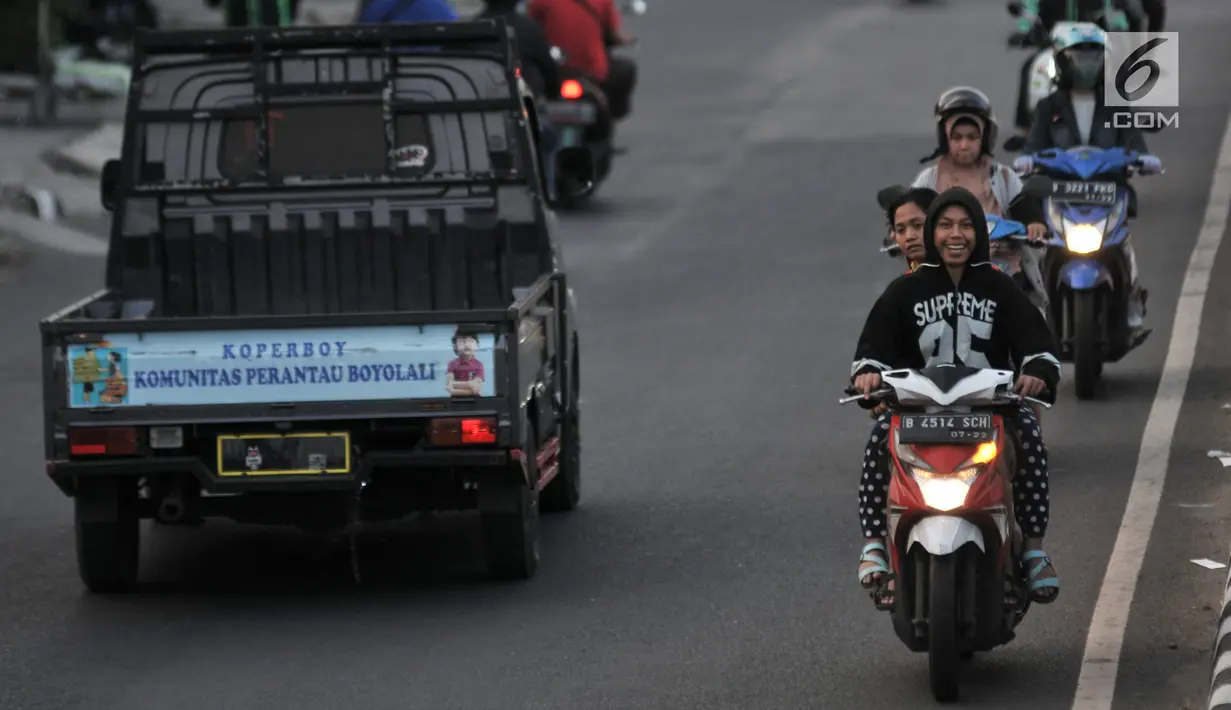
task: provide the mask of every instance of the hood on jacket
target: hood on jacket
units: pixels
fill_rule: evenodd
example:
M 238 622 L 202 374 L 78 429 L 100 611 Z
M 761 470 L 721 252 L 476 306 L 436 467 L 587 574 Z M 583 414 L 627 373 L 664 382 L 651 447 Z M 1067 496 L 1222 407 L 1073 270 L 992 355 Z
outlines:
M 940 193 L 933 201 L 926 218 L 923 237 L 926 254 L 923 263 L 938 266 L 943 264 L 939 251 L 935 244 L 935 236 L 936 224 L 942 212 L 950 206 L 959 205 L 969 213 L 974 224 L 975 232 L 975 242 L 967 265 L 990 262 L 990 241 L 986 218 L 979 200 L 965 188 L 955 187 Z

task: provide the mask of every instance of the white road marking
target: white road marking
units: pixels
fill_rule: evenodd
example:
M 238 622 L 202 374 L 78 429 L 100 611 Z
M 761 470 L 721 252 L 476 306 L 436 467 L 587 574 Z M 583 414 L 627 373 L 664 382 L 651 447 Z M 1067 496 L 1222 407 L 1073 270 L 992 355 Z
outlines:
M 1142 437 L 1138 461 L 1124 515 L 1094 611 L 1075 694 L 1072 710 L 1111 710 L 1122 649 L 1130 609 L 1163 492 L 1172 441 L 1195 356 L 1203 310 L 1216 255 L 1226 229 L 1231 201 L 1231 120 L 1230 116 L 1218 156 L 1203 225 L 1186 271 L 1175 316 L 1173 330 L 1158 389 Z
M 1193 559 L 1191 562 L 1207 569 L 1214 570 L 1227 568 L 1226 564 L 1221 563 L 1205 558 Z

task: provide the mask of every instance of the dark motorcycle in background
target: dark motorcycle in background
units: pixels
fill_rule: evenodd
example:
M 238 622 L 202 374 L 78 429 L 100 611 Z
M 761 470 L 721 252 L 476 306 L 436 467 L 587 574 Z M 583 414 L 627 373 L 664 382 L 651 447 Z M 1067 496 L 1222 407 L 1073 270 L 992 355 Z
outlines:
M 604 91 L 594 79 L 565 65 L 567 58 L 558 47 L 552 47 L 552 54 L 560 68 L 561 84 L 558 98 L 546 101 L 544 108 L 558 135 L 558 148 L 585 148 L 590 152 L 593 166 L 593 190 L 581 191 L 561 182 L 569 179 L 567 171 L 557 171 L 557 195 L 578 195 L 571 198 L 560 197 L 557 201 L 560 208 L 575 207 L 592 195 L 599 185 L 609 176 L 614 158 L 619 152 L 614 143 L 615 126 Z M 647 9 L 646 0 L 627 0 L 621 3 L 621 11 L 633 15 L 643 15 Z M 621 48 L 611 47 L 612 53 L 618 52 Z M 637 45 L 633 44 L 623 48 L 631 48 Z

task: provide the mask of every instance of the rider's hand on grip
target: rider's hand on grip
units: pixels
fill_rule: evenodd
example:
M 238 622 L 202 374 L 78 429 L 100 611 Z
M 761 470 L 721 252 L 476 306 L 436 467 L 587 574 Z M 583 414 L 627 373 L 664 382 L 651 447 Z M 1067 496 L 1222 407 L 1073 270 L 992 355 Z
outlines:
M 1027 242 L 1032 246 L 1045 246 L 1049 230 L 1046 224 L 1040 223 L 1032 223 L 1027 226 Z
M 858 394 L 863 394 L 866 400 L 869 394 L 878 389 L 881 383 L 881 377 L 879 373 L 865 373 L 856 376 L 854 381 L 853 388 Z
M 1141 173 L 1149 175 L 1159 174 L 1163 172 L 1161 159 L 1156 156 L 1147 154 L 1140 157 L 1139 163 Z
M 1042 379 L 1026 375 L 1020 375 L 1014 385 L 1013 391 L 1025 397 L 1036 397 L 1046 390 L 1046 384 Z
M 1020 174 L 1025 174 L 1032 171 L 1034 164 L 1033 158 L 1030 156 L 1020 156 L 1014 160 L 1012 166 L 1014 170 Z

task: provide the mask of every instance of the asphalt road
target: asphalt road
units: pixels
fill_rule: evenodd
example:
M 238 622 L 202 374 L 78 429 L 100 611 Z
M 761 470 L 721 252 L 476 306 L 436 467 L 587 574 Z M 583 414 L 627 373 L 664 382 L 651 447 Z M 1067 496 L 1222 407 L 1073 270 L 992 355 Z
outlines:
M 315 537 L 214 523 L 201 530 L 154 530 L 143 562 L 148 592 L 125 598 L 88 598 L 75 577 L 69 506 L 42 473 L 36 320 L 98 284 L 102 263 L 38 252 L 0 277 L 0 441 L 6 461 L 0 505 L 0 704 L 5 710 L 268 710 L 751 709 L 929 708 L 925 658 L 906 651 L 854 583 L 859 543 L 855 496 L 867 417 L 835 405 L 867 307 L 899 267 L 875 252 L 882 229 L 873 194 L 888 182 L 909 180 L 931 146 L 930 109 L 940 90 L 958 83 L 984 87 L 1008 117 L 1019 56 L 1002 47 L 1010 24 L 999 3 L 959 0 L 909 7 L 897 3 L 788 0 L 762 6 L 731 0 L 661 0 L 635 26 L 643 69 L 637 111 L 621 137 L 631 149 L 590 214 L 563 216 L 584 330 L 586 419 L 584 507 L 547 523 L 541 573 L 528 584 L 493 585 L 480 579 L 477 538 L 468 520 L 376 528 L 362 539 L 367 585 L 352 588 L 344 558 Z M 1107 370 L 1108 390 L 1099 402 L 1077 404 L 1069 390 L 1044 422 L 1052 452 L 1054 512 L 1049 547 L 1065 584 L 1060 603 L 1033 610 L 1013 645 L 973 661 L 965 704 L 1002 710 L 1070 708 L 1090 618 L 1124 506 L 1188 254 L 1202 221 L 1214 159 L 1231 104 L 1231 6 L 1223 0 L 1195 0 L 1174 6 L 1168 21 L 1182 33 L 1182 127 L 1152 139 L 1169 172 L 1140 182 L 1141 216 L 1135 229 L 1155 334 L 1141 350 Z M 1206 450 L 1226 446 L 1224 347 L 1231 324 L 1231 287 L 1217 280 L 1173 454 L 1171 473 L 1126 637 L 1116 710 L 1180 710 L 1204 705 L 1210 645 L 1224 576 L 1187 560 L 1225 557 L 1231 496 Z

